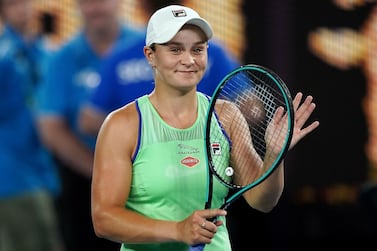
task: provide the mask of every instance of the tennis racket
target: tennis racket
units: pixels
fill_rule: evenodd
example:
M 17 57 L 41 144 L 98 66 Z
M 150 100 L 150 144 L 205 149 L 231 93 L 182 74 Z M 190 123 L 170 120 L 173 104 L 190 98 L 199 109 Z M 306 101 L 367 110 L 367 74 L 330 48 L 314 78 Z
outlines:
M 289 148 L 293 133 L 294 123 L 294 112 L 291 95 L 287 87 L 281 78 L 268 68 L 258 65 L 249 64 L 239 67 L 224 77 L 212 95 L 207 113 L 205 129 L 205 143 L 207 162 L 207 190 L 205 208 L 211 208 L 213 188 L 213 175 L 231 191 L 220 208 L 225 209 L 244 193 L 261 183 L 272 174 L 283 160 Z M 190 246 L 189 251 L 199 251 L 204 249 L 204 244 Z M 209 219 L 214 221 L 217 219 Z

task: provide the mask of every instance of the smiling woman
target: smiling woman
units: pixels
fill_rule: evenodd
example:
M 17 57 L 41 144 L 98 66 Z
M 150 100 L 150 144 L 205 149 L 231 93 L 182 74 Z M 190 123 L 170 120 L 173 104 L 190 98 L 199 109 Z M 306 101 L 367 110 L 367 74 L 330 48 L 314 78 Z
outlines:
M 144 56 L 152 69 L 154 84 L 153 90 L 112 111 L 104 121 L 97 137 L 93 169 L 92 190 L 92 215 L 94 228 L 98 236 L 122 243 L 121 251 L 144 250 L 186 251 L 189 246 L 201 243 L 206 244 L 206 251 L 216 250 L 231 251 L 231 244 L 225 218 L 227 211 L 220 209 L 230 189 L 214 181 L 212 193 L 212 206 L 203 210 L 207 188 L 207 169 L 204 145 L 206 117 L 212 99 L 196 89 L 208 65 L 208 43 L 213 37 L 213 30 L 209 22 L 192 9 L 181 5 L 169 5 L 155 11 L 151 16 L 147 25 L 144 50 Z M 220 123 L 220 118 L 229 118 L 229 114 L 238 115 L 233 105 L 223 105 L 215 108 L 228 111 L 227 116 L 213 116 L 215 132 L 219 132 L 213 145 L 222 164 L 236 163 L 237 167 L 260 167 L 261 161 L 254 161 L 253 166 L 248 154 L 235 154 L 230 150 L 246 144 L 246 149 L 251 149 L 250 141 L 239 136 L 238 131 L 248 131 L 248 125 L 241 122 L 237 127 L 237 121 L 246 121 L 239 115 L 235 122 L 230 119 L 225 124 Z M 261 211 L 269 211 L 275 206 L 281 194 L 284 182 L 283 162 L 279 162 L 277 170 L 254 191 L 250 190 L 243 196 L 249 204 Z M 303 127 L 315 107 L 311 96 L 304 98 L 300 92 L 293 100 L 297 122 L 293 131 L 291 148 L 306 135 L 318 126 L 318 122 L 310 123 L 307 127 Z M 266 132 L 266 139 L 275 138 L 280 143 L 281 138 L 271 133 L 272 129 L 284 127 L 283 108 L 280 106 Z M 275 156 L 280 144 L 273 149 L 267 147 L 271 155 Z M 237 180 L 243 182 L 249 180 L 250 176 Z M 226 168 L 226 174 L 231 175 L 232 169 Z M 245 152 L 255 156 L 255 151 L 246 151 Z

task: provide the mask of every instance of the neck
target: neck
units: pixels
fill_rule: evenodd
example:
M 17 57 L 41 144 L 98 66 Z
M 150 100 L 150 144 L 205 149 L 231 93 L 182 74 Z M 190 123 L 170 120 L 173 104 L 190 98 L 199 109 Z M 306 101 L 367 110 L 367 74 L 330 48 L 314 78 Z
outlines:
M 197 118 L 197 97 L 196 92 L 192 92 L 188 93 L 183 96 L 172 96 L 158 95 L 154 90 L 149 97 L 152 104 L 163 120 L 170 125 L 176 128 L 184 129 L 189 127 L 193 125 Z

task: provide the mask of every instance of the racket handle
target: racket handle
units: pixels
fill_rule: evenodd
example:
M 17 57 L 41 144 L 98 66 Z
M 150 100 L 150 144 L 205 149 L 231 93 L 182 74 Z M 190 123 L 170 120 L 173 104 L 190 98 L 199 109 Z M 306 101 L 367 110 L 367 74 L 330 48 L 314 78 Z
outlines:
M 189 247 L 188 251 L 200 251 L 204 250 L 204 246 L 206 245 L 202 244 L 195 244 L 197 245 L 193 245 Z
M 200 243 L 200 244 L 193 245 L 189 247 L 188 251 L 200 251 L 204 250 L 205 244 Z M 217 217 L 213 217 L 207 220 L 210 221 L 211 221 L 215 223 L 217 221 Z

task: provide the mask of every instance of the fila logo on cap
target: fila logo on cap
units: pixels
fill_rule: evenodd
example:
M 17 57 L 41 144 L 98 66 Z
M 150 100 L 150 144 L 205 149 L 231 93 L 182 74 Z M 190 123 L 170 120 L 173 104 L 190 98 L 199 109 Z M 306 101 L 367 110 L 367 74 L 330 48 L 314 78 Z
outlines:
M 181 9 L 179 10 L 173 10 L 172 12 L 175 18 L 176 17 L 184 17 L 188 15 L 186 13 L 185 10 Z

